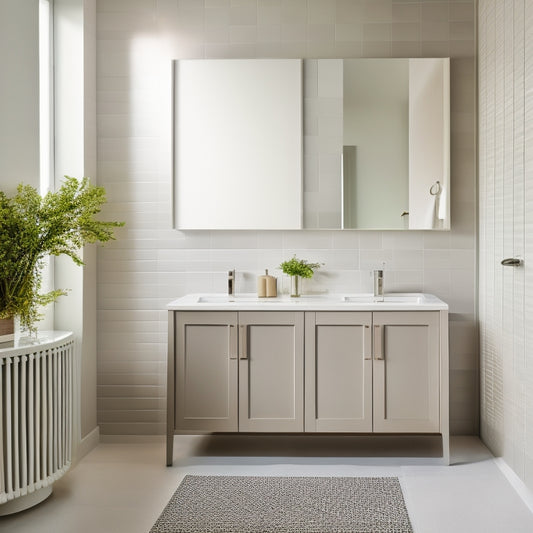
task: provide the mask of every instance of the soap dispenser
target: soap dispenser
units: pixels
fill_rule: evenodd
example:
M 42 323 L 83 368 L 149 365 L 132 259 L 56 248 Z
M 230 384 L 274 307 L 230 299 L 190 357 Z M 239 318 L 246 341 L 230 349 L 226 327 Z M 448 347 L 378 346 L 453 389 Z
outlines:
M 266 269 L 265 274 L 258 277 L 257 288 L 258 296 L 259 298 L 266 297 L 277 297 L 277 279 L 274 277 L 268 274 L 268 269 Z
M 268 270 L 265 270 L 266 284 L 266 297 L 277 297 L 277 278 L 268 274 Z

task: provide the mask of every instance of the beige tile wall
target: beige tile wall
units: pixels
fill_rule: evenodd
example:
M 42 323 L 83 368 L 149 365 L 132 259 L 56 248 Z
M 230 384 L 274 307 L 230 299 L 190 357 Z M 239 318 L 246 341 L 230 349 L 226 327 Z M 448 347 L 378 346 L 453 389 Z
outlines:
M 495 0 L 480 0 L 479 5 L 479 177 L 480 232 L 479 307 L 481 341 L 481 436 L 495 454 L 502 457 L 524 482 L 533 491 L 533 308 L 532 303 L 533 293 L 533 150 L 533 1 L 521 0 L 505 3 Z M 519 257 L 525 261 L 520 268 L 504 267 L 499 262 L 507 257 Z
M 451 427 L 453 433 L 474 434 L 478 432 L 478 368 L 476 314 L 476 166 L 475 1 L 309 0 L 103 0 L 97 1 L 97 48 L 98 182 L 107 188 L 109 203 L 105 212 L 128 222 L 118 241 L 98 251 L 98 421 L 103 434 L 144 434 L 165 432 L 166 303 L 189 292 L 224 291 L 226 270 L 237 268 L 237 291 L 254 291 L 255 278 L 265 267 L 274 273 L 278 264 L 293 254 L 327 264 L 305 288 L 335 292 L 371 291 L 370 270 L 386 261 L 386 290 L 430 291 L 450 303 L 451 337 Z M 339 57 L 451 57 L 452 232 L 387 232 L 320 230 L 281 232 L 178 232 L 171 229 L 170 60 L 182 58 L 267 57 L 341 58 Z

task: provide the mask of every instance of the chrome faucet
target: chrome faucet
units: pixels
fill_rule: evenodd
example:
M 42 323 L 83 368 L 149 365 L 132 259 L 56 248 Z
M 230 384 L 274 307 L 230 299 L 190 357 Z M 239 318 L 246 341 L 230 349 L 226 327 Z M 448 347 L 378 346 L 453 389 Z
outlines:
M 373 270 L 374 278 L 374 301 L 384 301 L 383 275 L 383 270 Z
M 228 296 L 234 296 L 235 292 L 235 269 L 228 271 Z

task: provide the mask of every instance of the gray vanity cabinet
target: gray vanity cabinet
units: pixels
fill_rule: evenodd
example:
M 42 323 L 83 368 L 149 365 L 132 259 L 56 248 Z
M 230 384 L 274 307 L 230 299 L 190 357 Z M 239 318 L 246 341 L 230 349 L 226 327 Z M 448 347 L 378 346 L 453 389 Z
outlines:
M 185 431 L 212 432 L 230 432 L 238 430 L 238 381 L 237 336 L 238 312 L 196 312 L 174 313 L 175 339 L 175 368 L 170 381 L 171 371 L 169 367 L 169 394 L 174 393 L 174 399 L 169 404 L 169 412 L 174 411 L 173 419 L 168 421 L 174 428 Z M 169 357 L 169 366 L 173 363 Z
M 449 464 L 448 387 L 448 310 L 401 311 L 349 310 L 280 310 L 190 311 L 185 309 L 169 311 L 168 399 L 167 408 L 167 465 L 172 464 L 173 435 L 183 433 L 246 432 L 441 433 L 444 461 Z
M 310 432 L 372 432 L 372 337 L 371 332 L 372 312 L 306 312 L 306 323 L 305 370 L 306 374 L 305 431 Z
M 174 392 L 173 401 L 169 401 L 169 422 L 177 431 L 220 432 L 303 432 L 303 313 L 289 312 L 190 312 L 175 313 L 170 329 L 175 328 L 173 339 L 175 343 L 174 368 L 168 390 L 170 395 Z M 174 362 L 169 357 L 169 368 Z
M 313 432 L 440 433 L 440 360 L 439 312 L 392 312 L 306 312 L 306 374 L 305 431 Z
M 304 386 L 304 322 L 303 313 L 295 312 L 253 312 L 239 312 L 239 432 L 302 432 L 304 428 L 303 414 Z
M 373 405 L 373 432 L 440 433 L 440 355 L 439 312 L 373 312 L 373 388 L 374 392 Z

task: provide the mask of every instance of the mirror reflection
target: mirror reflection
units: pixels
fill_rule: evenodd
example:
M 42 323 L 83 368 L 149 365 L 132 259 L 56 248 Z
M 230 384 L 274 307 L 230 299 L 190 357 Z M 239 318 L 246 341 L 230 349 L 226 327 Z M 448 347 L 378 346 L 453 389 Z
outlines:
M 408 221 L 404 213 L 409 211 L 409 78 L 408 59 L 373 60 L 369 59 L 344 59 L 343 64 L 343 147 L 342 151 L 343 197 L 343 227 L 363 229 L 383 228 L 394 229 L 406 229 Z
M 319 161 L 318 170 L 313 173 L 311 154 L 306 159 L 305 183 L 307 192 L 304 210 L 306 228 L 380 229 L 422 229 L 441 230 L 450 228 L 449 185 L 449 59 L 418 58 L 414 59 L 380 59 L 308 60 L 305 64 L 307 72 L 305 89 L 312 88 L 316 78 L 317 93 L 306 98 L 307 110 L 303 112 L 306 119 L 319 121 L 314 142 L 307 142 L 311 150 L 315 150 Z M 332 162 L 337 156 L 341 163 L 338 170 Z M 340 103 L 341 113 L 337 114 L 336 103 Z M 329 135 L 321 135 L 328 129 Z

